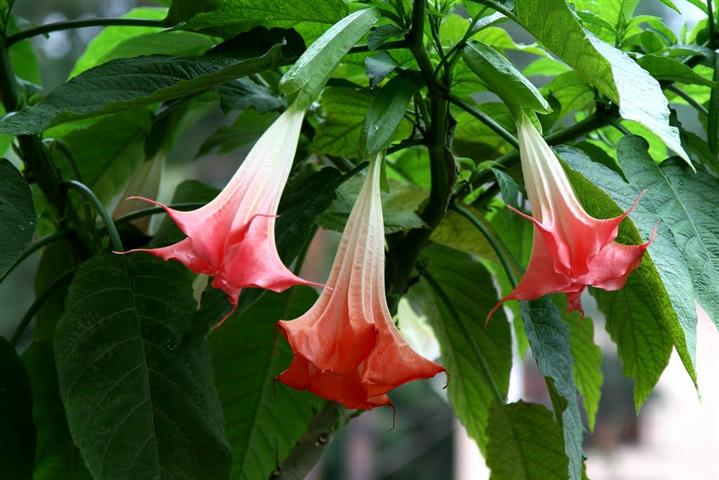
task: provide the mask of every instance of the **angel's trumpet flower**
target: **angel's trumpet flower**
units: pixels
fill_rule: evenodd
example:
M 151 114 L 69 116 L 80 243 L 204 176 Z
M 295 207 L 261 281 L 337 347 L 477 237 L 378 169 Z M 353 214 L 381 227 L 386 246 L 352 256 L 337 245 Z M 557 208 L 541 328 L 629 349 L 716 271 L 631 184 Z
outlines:
M 295 355 L 287 370 L 277 378 L 292 388 L 310 391 L 323 398 L 336 401 L 349 408 L 364 409 L 391 404 L 387 392 L 409 381 L 431 377 L 442 371 L 443 367 L 415 353 L 401 336 L 394 324 L 386 303 L 384 287 L 384 237 L 383 218 L 379 183 L 381 166 L 378 158 L 370 165 L 368 174 L 347 222 L 326 288 L 310 310 L 295 320 L 278 322 L 278 326 L 288 341 Z
M 278 254 L 275 242 L 275 219 L 280 198 L 290 172 L 298 142 L 304 111 L 291 105 L 261 136 L 230 181 L 214 200 L 199 209 L 185 212 L 172 209 L 158 202 L 144 198 L 142 200 L 162 206 L 170 217 L 187 237 L 178 243 L 162 248 L 132 250 L 146 252 L 163 258 L 179 260 L 195 273 L 213 276 L 212 286 L 223 290 L 236 308 L 241 289 L 250 287 L 281 291 L 295 285 L 315 285 L 296 276 L 285 267 Z
M 534 223 L 534 239 L 530 261 L 526 272 L 516 288 L 495 306 L 490 315 L 506 300 L 532 300 L 550 293 L 564 292 L 567 296 L 569 310 L 577 310 L 583 314 L 580 297 L 583 290 L 588 285 L 611 291 L 621 289 L 625 284 L 630 273 L 639 266 L 644 252 L 652 241 L 639 245 L 625 245 L 615 242 L 620 224 L 636 206 L 642 194 L 640 193 L 633 206 L 622 215 L 609 219 L 597 219 L 590 216 L 581 206 L 557 157 L 525 114 L 517 123 L 522 170 L 533 217 L 518 213 Z

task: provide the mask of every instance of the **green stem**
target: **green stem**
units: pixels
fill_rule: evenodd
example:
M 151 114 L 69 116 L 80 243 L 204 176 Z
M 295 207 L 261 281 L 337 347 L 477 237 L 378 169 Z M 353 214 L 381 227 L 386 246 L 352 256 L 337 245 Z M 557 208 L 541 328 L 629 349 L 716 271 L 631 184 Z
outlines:
M 691 106 L 701 114 L 708 116 L 709 112 L 706 108 L 685 92 L 678 87 L 674 85 L 670 85 L 666 88 L 687 102 Z
M 76 180 L 70 180 L 63 183 L 66 187 L 80 192 L 90 201 L 101 218 L 104 224 L 113 246 L 113 249 L 118 252 L 123 252 L 124 248 L 116 227 L 110 215 L 104 206 L 91 189 L 82 183 Z
M 11 35 L 7 37 L 6 42 L 8 47 L 18 42 L 35 36 L 42 35 L 52 32 L 57 31 L 100 26 L 132 26 L 155 27 L 161 28 L 170 26 L 166 20 L 139 19 L 127 18 L 96 18 L 92 19 L 87 19 L 57 22 L 44 25 L 22 31 Z
M 468 104 L 461 100 L 450 95 L 448 97 L 449 101 L 476 118 L 514 147 L 518 149 L 518 139 L 508 131 L 501 125 L 489 116 L 480 110 Z
M 53 281 L 45 290 L 42 294 L 38 296 L 26 312 L 17 327 L 10 341 L 13 346 L 17 345 L 27 327 L 44 303 L 55 293 L 71 278 L 74 273 L 74 270 L 70 270 Z
M 21 264 L 27 258 L 37 251 L 54 242 L 67 236 L 70 230 L 60 230 L 37 241 L 30 245 L 15 261 L 0 278 L 0 284 L 9 276 L 11 272 Z
M 509 254 L 506 250 L 500 243 L 500 240 L 495 237 L 486 226 L 465 207 L 455 202 L 451 208 L 468 220 L 487 240 L 499 259 L 502 266 L 505 271 L 510 282 L 513 288 L 516 288 L 518 281 L 515 271 L 511 264 L 516 262 L 509 258 Z M 515 263 L 515 266 L 518 270 L 519 268 Z
M 463 318 L 456 309 L 453 303 L 440 284 L 428 271 L 424 270 L 421 274 L 429 284 L 450 313 L 459 327 L 463 336 L 469 341 L 476 356 L 479 360 L 479 366 L 487 381 L 497 402 L 500 404 L 505 404 L 505 398 L 498 386 L 492 374 L 492 372 L 474 337 L 465 323 Z

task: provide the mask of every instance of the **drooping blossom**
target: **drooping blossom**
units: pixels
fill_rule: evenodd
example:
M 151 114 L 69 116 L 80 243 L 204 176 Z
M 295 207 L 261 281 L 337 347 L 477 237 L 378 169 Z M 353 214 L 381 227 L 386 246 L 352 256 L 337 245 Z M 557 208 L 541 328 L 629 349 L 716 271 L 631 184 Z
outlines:
M 187 237 L 178 243 L 163 248 L 131 250 L 150 253 L 166 260 L 173 259 L 180 261 L 195 273 L 213 276 L 212 286 L 225 291 L 232 305 L 236 308 L 241 289 L 251 287 L 282 291 L 294 285 L 317 285 L 301 279 L 288 270 L 280 259 L 275 242 L 275 218 L 280 198 L 290 172 L 298 142 L 304 111 L 290 106 L 261 136 L 225 188 L 207 205 L 192 211 L 179 211 L 147 198 L 138 198 L 163 207 L 169 216 Z
M 288 341 L 294 353 L 294 358 L 289 366 L 277 379 L 295 389 L 308 390 L 323 398 L 336 401 L 349 408 L 366 409 L 391 404 L 387 392 L 409 381 L 431 377 L 442 371 L 443 367 L 415 353 L 401 336 L 394 324 L 386 303 L 384 287 L 384 228 L 379 184 L 381 165 L 379 159 L 373 161 L 345 228 L 326 287 L 313 307 L 296 320 L 278 322 L 278 326 Z
M 499 302 L 490 313 L 490 317 L 501 304 L 508 300 L 529 300 L 538 298 L 550 293 L 564 292 L 567 296 L 569 311 L 576 310 L 583 314 L 580 296 L 587 285 L 611 291 L 621 289 L 625 284 L 630 273 L 639 266 L 644 252 L 652 241 L 639 245 L 626 245 L 615 242 L 620 224 L 637 205 L 643 192 L 639 194 L 632 207 L 618 217 L 607 219 L 596 219 L 589 215 L 579 202 L 557 157 L 527 116 L 523 115 L 517 123 L 520 157 L 528 198 L 532 208 L 533 217 L 514 210 L 534 223 L 534 238 L 530 261 L 527 270 L 516 288 Z

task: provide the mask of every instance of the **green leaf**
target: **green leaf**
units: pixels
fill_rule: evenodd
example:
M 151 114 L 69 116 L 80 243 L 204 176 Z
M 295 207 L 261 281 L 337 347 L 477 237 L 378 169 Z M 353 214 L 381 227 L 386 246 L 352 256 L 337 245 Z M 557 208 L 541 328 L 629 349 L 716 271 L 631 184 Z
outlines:
M 316 100 L 336 67 L 349 50 L 365 35 L 379 18 L 379 14 L 377 10 L 369 8 L 352 13 L 336 23 L 313 42 L 310 46 L 285 74 L 280 80 L 279 87 L 283 94 L 306 107 Z
M 30 243 L 36 226 L 36 219 L 32 196 L 29 186 L 19 171 L 7 159 L 0 159 L 0 277 L 4 274 Z
M 254 82 L 247 78 L 243 78 L 218 86 L 215 90 L 221 95 L 221 108 L 225 113 L 252 108 L 261 113 L 284 109 L 286 103 L 284 99 L 274 94 L 269 88 Z
M 483 123 L 465 111 L 457 111 L 452 113 L 457 122 L 452 148 L 453 152 L 457 155 L 472 158 L 492 158 L 500 156 L 514 150 L 512 146 Z M 483 103 L 474 106 L 479 110 L 488 115 L 510 132 L 515 132 L 515 126 L 510 113 L 506 106 L 501 103 Z
M 690 67 L 684 63 L 675 59 L 659 55 L 650 55 L 641 56 L 637 61 L 639 65 L 659 80 L 665 80 L 683 83 L 701 85 L 712 87 L 719 87 L 719 84 L 698 74 Z
M 28 372 L 32 388 L 33 406 L 33 416 L 37 430 L 37 444 L 35 458 L 34 479 L 91 480 L 90 475 L 70 434 L 63 405 L 60 396 L 55 363 L 51 345 L 36 341 L 23 353 L 22 358 Z
M 584 432 L 577 399 L 577 389 L 574 379 L 574 361 L 570 348 L 569 327 L 562 319 L 559 311 L 548 296 L 538 300 L 521 302 L 521 310 L 529 343 L 540 373 L 548 379 L 561 397 L 561 402 L 555 403 L 555 414 L 561 417 L 563 432 L 565 454 L 569 460 L 569 479 L 574 480 L 581 480 L 582 476 L 583 451 L 582 444 Z M 562 411 L 557 411 L 560 406 Z
M 519 185 L 516 182 L 510 175 L 503 171 L 492 167 L 492 172 L 495 176 L 503 199 L 505 203 L 518 209 L 521 208 L 520 201 L 521 203 L 521 193 Z
M 565 313 L 565 318 L 570 326 L 570 349 L 574 362 L 574 378 L 578 389 L 583 399 L 585 409 L 590 430 L 594 430 L 595 422 L 601 396 L 601 389 L 603 378 L 601 367 L 602 353 L 600 349 L 594 342 L 594 324 L 591 318 L 585 317 L 581 319 L 577 313 L 569 315 Z
M 366 57 L 364 61 L 365 68 L 369 82 L 369 86 L 373 88 L 377 87 L 388 75 L 400 67 L 399 63 L 393 58 L 391 54 L 386 51 L 380 51 L 374 55 Z
M 222 6 L 225 0 L 172 0 L 172 2 L 166 19 L 173 24 L 185 21 L 189 19 L 198 13 L 216 10 Z
M 463 50 L 462 57 L 467 65 L 489 88 L 493 92 L 500 96 L 507 105 L 516 110 L 523 109 L 541 112 L 548 112 L 552 109 L 542 95 L 531 82 L 522 75 L 506 58 L 493 48 L 478 42 L 470 42 Z
M 4 339 L 0 337 L 0 478 L 23 480 L 32 478 L 35 448 L 35 429 L 32 416 L 32 395 L 27 373 L 13 346 Z
M 360 147 L 361 134 L 372 102 L 372 97 L 364 90 L 342 87 L 329 87 L 324 90 L 320 100 L 323 116 L 320 126 L 317 130 L 310 146 L 310 150 L 314 153 L 359 158 L 363 157 Z M 411 133 L 411 126 L 408 120 L 402 120 L 392 138 L 394 140 L 405 138 Z
M 0 122 L 0 132 L 16 134 L 27 134 L 41 132 L 51 126 L 70 121 L 129 109 L 198 93 L 241 76 L 285 64 L 293 57 L 299 40 L 287 31 L 250 32 L 218 47 L 205 56 L 197 57 L 150 56 L 114 60 L 86 71 L 50 92 L 48 96 L 37 104 L 5 117 Z M 151 77 L 152 81 L 138 79 Z M 240 51 L 236 45 L 244 46 Z M 252 37 L 251 42 L 245 40 Z
M 260 2 L 252 0 L 226 0 L 219 8 L 210 12 L 199 13 L 182 25 L 183 29 L 198 30 L 220 29 L 224 27 L 231 27 L 236 31 L 245 31 L 257 25 L 270 26 L 292 27 L 301 22 L 310 22 L 330 24 L 335 22 L 347 14 L 348 8 L 344 1 L 340 0 L 268 0 Z
M 631 222 L 625 219 L 620 230 L 619 242 L 636 245 L 650 238 L 653 229 L 657 225 L 657 236 L 645 255 L 639 269 L 630 277 L 624 289 L 615 292 L 593 291 L 601 309 L 607 317 L 607 328 L 617 345 L 626 375 L 635 379 L 634 401 L 637 408 L 641 405 L 659 378 L 667 363 L 671 352 L 670 337 L 691 378 L 696 382 L 695 364 L 696 324 L 697 320 L 693 297 L 692 280 L 681 253 L 673 241 L 669 228 L 654 202 L 650 200 L 651 190 L 645 195 L 631 215 Z M 577 151 L 564 148 L 559 151 L 561 157 L 578 175 L 569 177 L 588 212 L 598 217 L 615 216 L 629 207 L 644 186 L 626 183 L 622 177 L 603 165 L 589 161 L 587 157 Z M 641 163 L 656 165 L 646 154 L 645 143 L 634 136 L 620 142 L 620 150 L 624 159 L 627 147 L 639 147 Z M 626 167 L 624 173 L 630 178 Z M 597 185 L 606 195 L 600 193 Z
M 389 192 L 382 192 L 382 199 L 384 218 L 385 234 L 393 233 L 403 230 L 424 227 L 424 222 L 416 212 L 427 197 L 427 192 L 420 188 L 410 184 L 401 184 L 397 185 L 393 183 Z M 317 221 L 323 228 L 342 232 L 361 187 L 362 179 L 359 175 L 348 181 L 337 190 L 337 198 L 324 213 L 319 216 Z
M 423 279 L 410 288 L 407 297 L 415 308 L 428 318 L 439 341 L 442 355 L 441 360 L 449 375 L 448 396 L 456 415 L 466 428 L 470 435 L 484 451 L 488 440 L 486 429 L 491 406 L 497 402 L 503 402 L 507 392 L 511 365 L 511 337 L 509 327 L 503 312 L 497 312 L 486 329 L 483 320 L 496 302 L 496 295 L 489 272 L 470 255 L 442 246 L 432 244 L 423 251 L 422 258 L 433 281 Z
M 222 415 L 213 384 L 209 351 L 206 343 L 191 347 L 184 346 L 183 337 L 190 331 L 195 311 L 190 276 L 187 270 L 176 262 L 165 262 L 152 256 L 140 254 L 121 256 L 108 254 L 91 259 L 78 270 L 66 301 L 66 311 L 56 328 L 54 346 L 61 395 L 72 435 L 93 477 L 108 479 L 135 477 L 157 478 L 162 477 L 222 479 L 227 477 L 230 466 L 230 454 L 224 432 Z
M 716 193 L 719 189 L 719 181 L 710 175 L 702 174 L 693 174 L 671 158 L 658 166 L 647 154 L 645 141 L 639 137 L 628 137 L 620 141 L 618 153 L 620 163 L 630 183 L 639 189 L 647 189 L 646 201 L 649 207 L 654 209 L 661 222 L 657 229 L 657 235 L 670 239 L 681 253 L 690 273 L 696 299 L 714 322 L 719 326 L 719 231 L 715 226 L 719 213 L 719 208 L 716 203 Z
M 689 163 L 688 157 L 681 145 L 678 129 L 669 125 L 669 109 L 659 83 L 624 53 L 583 30 L 577 19 L 564 0 L 515 0 L 516 14 L 524 26 L 543 44 L 573 68 L 580 76 L 619 106 L 621 117 L 638 122 L 660 137 L 665 144 Z
M 491 480 L 567 480 L 567 459 L 562 448 L 563 440 L 561 429 L 549 411 L 543 406 L 520 401 L 509 405 L 493 405 L 487 429 L 489 440 L 487 447 L 486 462 L 491 471 Z
M 362 151 L 365 158 L 372 158 L 389 144 L 400 126 L 415 91 L 415 83 L 410 79 L 403 76 L 397 76 L 392 79 L 378 91 L 368 110 L 364 127 L 361 134 Z
M 275 381 L 275 377 L 287 367 L 293 353 L 275 327 L 275 321 L 295 318 L 305 312 L 318 296 L 311 288 L 298 287 L 281 294 L 268 293 L 242 314 L 229 319 L 211 336 L 214 375 L 224 412 L 226 429 L 234 457 L 230 479 L 261 479 L 269 478 L 279 462 L 285 458 L 306 429 L 311 419 L 322 404 L 320 399 L 306 392 L 295 391 Z M 240 367 L 237 359 L 242 359 Z

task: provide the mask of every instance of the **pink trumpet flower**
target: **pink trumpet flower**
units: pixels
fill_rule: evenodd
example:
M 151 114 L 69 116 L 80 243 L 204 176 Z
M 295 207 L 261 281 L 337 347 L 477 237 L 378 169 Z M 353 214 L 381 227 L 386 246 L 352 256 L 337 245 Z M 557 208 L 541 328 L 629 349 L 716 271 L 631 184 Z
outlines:
M 653 240 L 654 234 L 648 242 L 640 245 L 625 245 L 615 242 L 620 224 L 637 205 L 643 193 L 639 194 L 633 205 L 623 215 L 608 219 L 597 219 L 590 216 L 581 206 L 557 157 L 527 116 L 523 115 L 517 123 L 522 170 L 533 217 L 514 210 L 534 223 L 534 239 L 530 261 L 526 272 L 516 288 L 493 308 L 488 317 L 506 300 L 529 300 L 538 298 L 550 293 L 564 292 L 568 297 L 568 311 L 577 310 L 583 315 L 580 296 L 587 285 L 611 291 L 621 289 L 625 284 L 630 273 L 640 265 L 643 254 Z
M 393 322 L 385 298 L 384 265 L 384 228 L 379 183 L 381 166 L 378 158 L 372 164 L 346 225 L 327 285 L 314 306 L 302 316 L 292 321 L 279 321 L 278 326 L 288 341 L 295 355 L 290 365 L 277 379 L 295 389 L 308 390 L 325 399 L 336 401 L 349 408 L 366 409 L 391 404 L 387 392 L 409 381 L 431 377 L 444 370 L 442 366 L 426 359 L 413 351 L 401 336 Z
M 191 211 L 178 211 L 156 201 L 140 197 L 136 198 L 161 206 L 187 237 L 178 243 L 162 248 L 131 250 L 150 253 L 166 260 L 173 259 L 180 261 L 195 273 L 213 276 L 212 286 L 225 291 L 231 304 L 236 308 L 241 290 L 245 288 L 262 288 L 280 292 L 294 285 L 317 285 L 301 279 L 288 270 L 280 259 L 275 242 L 275 218 L 280 198 L 290 172 L 298 142 L 304 111 L 290 106 L 261 136 L 227 185 L 214 200 L 199 209 Z

